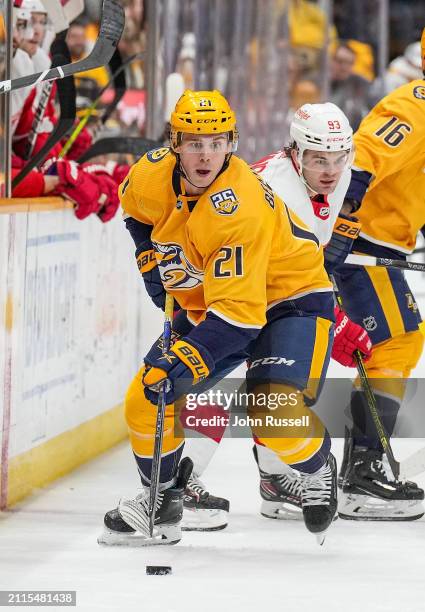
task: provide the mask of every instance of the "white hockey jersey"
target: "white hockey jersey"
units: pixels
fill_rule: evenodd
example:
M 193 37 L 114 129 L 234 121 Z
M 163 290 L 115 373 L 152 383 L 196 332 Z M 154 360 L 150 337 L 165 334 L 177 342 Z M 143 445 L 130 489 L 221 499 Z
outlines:
M 26 52 L 18 48 L 13 56 L 11 70 L 13 79 L 14 79 L 32 74 L 36 71 L 32 60 Z M 27 97 L 32 89 L 32 86 L 11 91 L 11 124 L 12 134 L 14 133 L 20 118 L 25 101 Z
M 334 192 L 326 197 L 323 203 L 312 203 L 305 186 L 294 167 L 291 159 L 287 157 L 284 151 L 278 151 L 253 164 L 252 168 L 259 173 L 286 205 L 298 215 L 316 236 L 322 245 L 326 245 L 330 240 L 335 223 L 343 203 L 351 178 L 351 170 L 347 169 L 343 172 Z

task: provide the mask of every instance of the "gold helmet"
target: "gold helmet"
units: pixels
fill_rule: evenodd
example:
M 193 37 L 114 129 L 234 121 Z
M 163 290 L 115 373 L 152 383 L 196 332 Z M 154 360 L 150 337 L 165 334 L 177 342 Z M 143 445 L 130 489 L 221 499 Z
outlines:
M 421 50 L 422 66 L 422 70 L 425 76 L 425 28 L 424 28 L 422 33 L 421 40 Z
M 173 113 L 172 111 L 170 125 L 171 125 L 170 136 L 172 148 L 176 148 L 181 143 L 181 133 L 200 134 L 206 134 L 210 135 L 217 134 L 228 133 L 230 142 L 232 142 L 232 150 L 236 152 L 238 139 L 238 133 L 236 127 L 236 117 L 225 97 L 218 90 L 208 91 L 201 91 L 185 90 L 177 102 Z

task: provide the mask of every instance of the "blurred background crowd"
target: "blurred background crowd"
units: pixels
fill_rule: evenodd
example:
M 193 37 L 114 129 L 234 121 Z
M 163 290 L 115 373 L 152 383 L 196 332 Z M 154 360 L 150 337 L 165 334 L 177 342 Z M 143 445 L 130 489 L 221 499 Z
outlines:
M 307 102 L 332 101 L 343 109 L 355 130 L 371 107 L 388 92 L 410 80 L 422 77 L 419 39 L 424 24 L 425 0 L 243 0 L 120 0 L 126 15 L 125 29 L 118 47 L 126 83 L 118 102 L 112 73 L 117 66 L 107 66 L 76 75 L 76 116 L 73 128 L 83 119 L 88 122 L 71 147 L 62 155 L 71 130 L 25 180 L 12 190 L 14 196 L 41 195 L 51 193 L 74 196 L 77 185 L 57 186 L 71 177 L 71 168 L 64 165 L 73 161 L 99 200 L 110 201 L 114 188 L 134 156 L 134 146 L 121 146 L 119 154 L 107 150 L 84 164 L 79 162 L 97 141 L 107 138 L 122 139 L 140 137 L 164 143 L 167 131 L 167 117 L 184 88 L 220 89 L 230 100 L 237 112 L 241 146 L 239 152 L 249 163 L 286 144 L 289 124 L 295 109 Z M 45 85 L 19 91 L 11 95 L 10 110 L 6 108 L 5 96 L 0 96 L 1 134 L 0 144 L 5 158 L 11 145 L 13 153 L 12 175 L 15 179 L 30 158 L 40 150 L 52 133 L 60 115 L 56 85 L 47 93 Z M 15 0 L 11 78 L 38 71 L 50 66 L 55 25 L 44 0 Z M 98 0 L 63 0 L 79 14 L 70 21 L 65 40 L 73 63 L 90 54 L 98 36 L 102 2 Z M 6 3 L 0 4 L 0 79 L 4 79 L 7 64 Z M 108 221 L 119 203 L 114 200 L 107 215 L 105 205 L 97 209 Z M 7 167 L 1 169 L 4 196 Z M 93 159 L 103 170 L 92 171 Z M 10 117 L 11 135 L 4 127 Z M 45 106 L 40 118 L 42 102 Z

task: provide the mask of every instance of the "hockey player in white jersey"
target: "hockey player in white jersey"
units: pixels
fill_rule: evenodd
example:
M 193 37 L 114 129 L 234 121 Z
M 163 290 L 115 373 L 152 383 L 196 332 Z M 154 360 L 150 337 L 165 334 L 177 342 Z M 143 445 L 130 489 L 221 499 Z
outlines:
M 354 219 L 341 213 L 344 200 L 351 178 L 351 166 L 353 158 L 352 131 L 347 118 L 337 106 L 331 103 L 319 104 L 307 104 L 298 109 L 290 126 L 291 142 L 289 146 L 258 161 L 252 167 L 299 217 L 310 227 L 324 248 L 325 266 L 330 275 L 336 266 L 343 262 L 359 232 L 360 226 Z M 286 466 L 278 456 L 256 441 L 253 452 L 260 471 L 260 492 L 262 499 L 261 514 L 271 518 L 302 518 L 301 507 L 301 488 L 297 472 Z M 362 327 L 350 321 L 342 309 L 335 307 L 336 326 L 332 357 L 345 366 L 355 367 L 354 352 L 358 348 L 367 360 L 370 355 L 371 343 L 367 333 Z M 186 498 L 183 525 L 187 530 L 206 530 L 224 528 L 227 524 L 228 509 L 223 498 L 211 498 L 215 502 L 205 506 L 190 493 Z M 194 462 L 193 475 L 199 478 L 218 446 L 217 430 L 212 437 L 207 430 L 197 429 L 197 437 L 187 438 L 184 454 L 191 457 Z M 200 493 L 206 491 L 198 479 Z

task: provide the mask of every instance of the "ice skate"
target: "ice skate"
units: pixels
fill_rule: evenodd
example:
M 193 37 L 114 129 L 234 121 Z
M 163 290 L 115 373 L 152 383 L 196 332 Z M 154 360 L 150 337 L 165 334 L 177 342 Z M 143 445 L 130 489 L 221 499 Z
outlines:
M 325 539 L 326 533 L 334 518 L 337 508 L 337 468 L 334 456 L 330 453 L 326 464 L 316 472 L 312 474 L 300 473 L 302 489 L 301 498 L 304 521 L 308 530 L 315 535 L 319 544 L 322 545 Z
M 338 510 L 339 516 L 344 519 L 353 520 L 392 521 L 407 521 L 416 520 L 422 517 L 424 513 L 423 501 L 425 492 L 413 482 L 396 481 L 386 466 L 381 452 L 377 450 L 363 449 L 355 449 L 352 454 L 349 468 L 343 483 Z
M 179 465 L 177 480 L 175 485 L 158 493 L 154 532 L 152 537 L 150 536 L 149 523 L 149 488 L 145 488 L 135 499 L 122 499 L 117 508 L 106 513 L 104 519 L 104 531 L 98 538 L 98 544 L 138 547 L 156 545 L 175 544 L 181 540 L 181 521 L 183 513 L 183 501 L 184 493 L 193 465 L 190 458 L 184 458 Z
M 286 473 L 272 474 L 268 473 L 260 468 L 259 464 L 257 447 L 254 445 L 253 450 L 254 457 L 258 466 L 260 477 L 260 493 L 262 500 L 260 509 L 260 513 L 267 518 L 286 520 L 302 520 L 301 495 L 301 486 L 298 474 L 288 466 Z
M 228 525 L 229 503 L 227 499 L 211 495 L 205 488 L 204 484 L 196 477 L 192 474 L 188 482 L 185 492 L 183 502 L 184 508 L 181 526 L 182 531 L 214 531 L 223 529 Z

